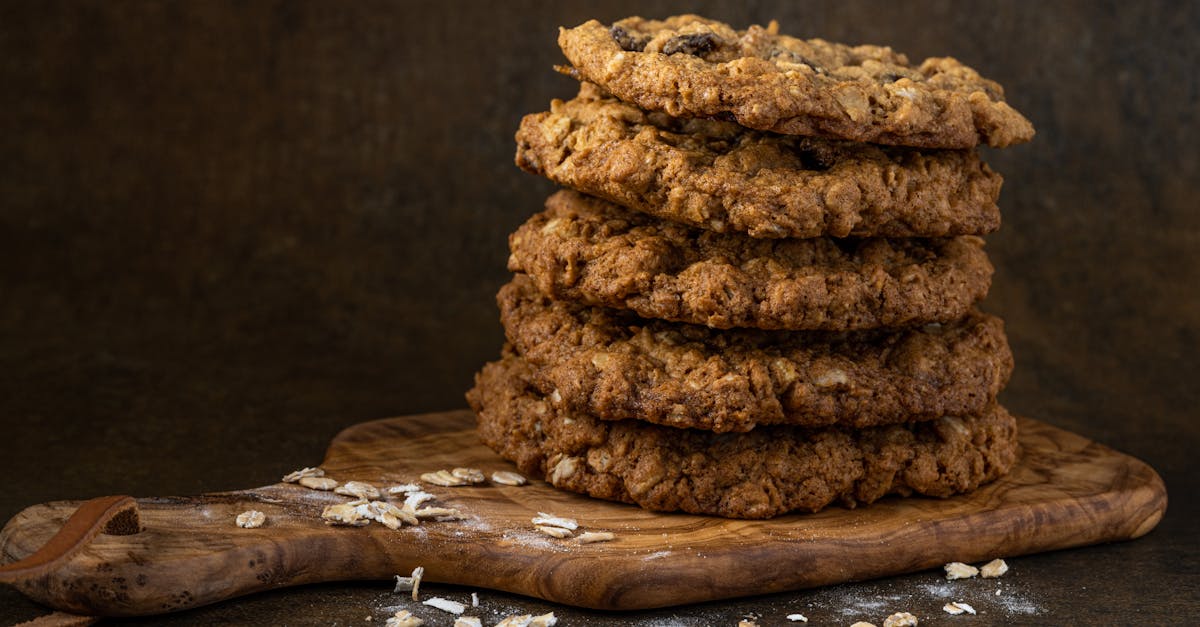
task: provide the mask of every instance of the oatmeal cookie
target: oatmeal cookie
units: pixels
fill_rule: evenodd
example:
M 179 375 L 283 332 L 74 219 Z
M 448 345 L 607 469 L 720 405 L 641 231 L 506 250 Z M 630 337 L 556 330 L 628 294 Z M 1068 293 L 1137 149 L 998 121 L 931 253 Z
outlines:
M 527 474 L 543 477 L 556 487 L 604 499 L 634 503 L 649 510 L 676 511 L 739 518 L 766 518 L 798 510 L 815 511 L 837 501 L 849 506 L 871 503 L 888 494 L 919 494 L 940 497 L 966 492 L 1003 475 L 1014 465 L 1018 451 L 1015 420 L 1000 406 L 992 404 L 977 416 L 944 417 L 928 422 L 858 430 L 830 429 L 810 430 L 787 426 L 761 427 L 745 434 L 715 434 L 707 431 L 674 429 L 635 421 L 605 422 L 581 413 L 562 412 L 539 394 L 529 381 L 530 367 L 512 355 L 484 367 L 467 399 L 478 416 L 479 432 L 484 442 Z
M 999 319 L 976 311 L 953 323 L 891 331 L 875 330 L 844 333 L 739 330 L 717 331 L 701 326 L 642 319 L 626 311 L 590 307 L 548 299 L 535 289 L 527 277 L 519 275 L 498 293 L 502 322 L 511 345 L 536 368 L 532 380 L 560 410 L 586 413 L 608 420 L 636 419 L 672 426 L 718 431 L 747 431 L 759 424 L 834 425 L 857 428 L 981 412 L 1006 384 L 1014 363 Z
M 586 82 L 574 100 L 552 102 L 551 111 L 525 116 L 517 133 L 516 163 L 527 172 L 543 175 L 560 184 L 666 219 L 718 232 L 742 232 L 754 237 L 936 237 L 993 232 L 1001 225 L 997 201 L 1002 179 L 981 161 L 976 151 L 927 151 L 750 131 L 730 122 L 673 118 L 661 113 L 647 113 L 614 98 L 602 96 L 595 86 Z
M 824 136 L 856 141 L 929 148 L 968 148 L 984 143 L 997 148 L 1030 140 L 1034 133 L 1031 123 L 1005 102 L 1002 87 L 952 58 L 930 58 L 916 66 L 888 47 L 843 45 L 818 39 L 804 40 L 778 34 L 776 24 L 737 31 L 723 23 L 693 15 L 682 15 L 659 21 L 633 17 L 606 26 L 593 20 L 574 28 L 560 30 L 559 45 L 573 66 L 568 72 L 599 85 L 617 97 L 638 107 L 679 117 L 711 117 L 728 119 L 750 128 L 788 134 Z
M 979 237 L 967 236 L 944 239 L 757 239 L 738 234 L 719 234 L 664 221 L 567 189 L 551 195 L 543 212 L 535 215 L 510 236 L 509 270 L 529 274 L 544 294 L 593 305 L 632 309 L 641 316 L 726 328 L 849 330 L 948 321 L 963 317 L 987 292 L 993 270 Z

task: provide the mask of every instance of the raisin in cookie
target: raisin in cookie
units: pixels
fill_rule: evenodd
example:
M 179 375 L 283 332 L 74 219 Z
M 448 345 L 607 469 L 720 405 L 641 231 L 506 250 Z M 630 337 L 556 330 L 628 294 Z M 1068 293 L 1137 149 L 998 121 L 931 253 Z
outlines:
M 547 299 L 520 275 L 500 290 L 497 298 L 507 337 L 519 353 L 536 368 L 532 380 L 558 408 L 611 420 L 635 419 L 676 427 L 745 432 L 759 424 L 834 425 L 856 428 L 980 412 L 1006 384 L 1014 365 L 1001 320 L 975 311 L 955 323 L 891 331 L 874 330 L 845 333 L 820 332 L 716 331 L 705 327 L 638 318 L 627 311 L 591 307 Z
M 674 429 L 635 421 L 605 422 L 581 413 L 563 412 L 547 401 L 529 382 L 530 367 L 512 355 L 484 367 L 467 399 L 478 416 L 479 432 L 484 442 L 526 473 L 544 478 L 558 488 L 610 500 L 634 503 L 649 510 L 676 511 L 739 518 L 767 518 L 796 510 L 815 511 L 837 501 L 847 505 L 870 503 L 888 494 L 919 494 L 940 497 L 966 492 L 1005 474 L 1014 465 L 1018 452 L 1015 419 L 995 403 L 976 416 L 946 417 L 927 422 L 859 430 L 836 429 L 810 430 L 787 426 L 761 427 L 745 434 L 715 434 L 707 431 Z
M 574 28 L 560 30 L 559 44 L 578 77 L 598 84 L 610 93 L 641 108 L 680 117 L 712 117 L 728 119 L 750 128 L 788 134 L 825 136 L 855 141 L 929 148 L 968 148 L 984 143 L 997 148 L 1030 140 L 1035 132 L 1029 121 L 1005 102 L 1002 87 L 952 58 L 931 58 L 912 66 L 905 56 L 883 46 L 846 46 L 817 39 L 804 40 L 778 34 L 776 24 L 737 31 L 724 23 L 685 14 L 660 21 L 631 17 L 607 27 L 593 20 Z
M 614 98 L 602 96 L 595 86 L 587 82 L 573 101 L 553 101 L 551 111 L 525 116 L 517 133 L 516 163 L 527 171 L 545 176 L 558 183 L 661 218 L 720 232 L 742 232 L 754 237 L 934 237 L 990 233 L 999 227 L 1000 215 L 996 202 L 1003 179 L 981 161 L 976 151 L 927 151 L 750 131 L 732 123 L 710 120 L 673 118 L 661 113 L 647 113 Z
M 719 234 L 665 221 L 569 190 L 561 190 L 548 198 L 545 211 L 535 215 L 510 236 L 509 270 L 528 273 L 545 295 L 593 305 L 626 308 L 646 317 L 701 324 L 716 328 L 746 327 L 801 330 L 846 330 L 950 321 L 964 316 L 987 292 L 993 270 L 979 237 L 967 236 L 945 239 L 758 239 L 736 234 Z

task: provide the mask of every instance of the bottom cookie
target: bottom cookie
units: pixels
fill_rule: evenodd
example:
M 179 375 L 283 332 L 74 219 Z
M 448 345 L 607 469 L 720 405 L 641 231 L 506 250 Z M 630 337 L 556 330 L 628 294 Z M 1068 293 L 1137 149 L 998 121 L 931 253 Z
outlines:
M 634 503 L 646 509 L 756 519 L 767 518 L 793 511 L 816 511 L 836 501 L 848 506 L 870 503 L 888 494 L 946 497 L 971 490 L 1008 472 L 1018 455 L 1015 419 L 994 402 L 978 416 L 946 417 L 923 423 L 854 430 L 761 426 L 747 433 L 730 434 L 666 427 L 633 420 L 610 422 L 557 409 L 531 385 L 532 368 L 520 357 L 511 354 L 484 367 L 466 397 L 477 415 L 482 441 L 528 474 L 543 477 L 556 487 L 604 499 Z

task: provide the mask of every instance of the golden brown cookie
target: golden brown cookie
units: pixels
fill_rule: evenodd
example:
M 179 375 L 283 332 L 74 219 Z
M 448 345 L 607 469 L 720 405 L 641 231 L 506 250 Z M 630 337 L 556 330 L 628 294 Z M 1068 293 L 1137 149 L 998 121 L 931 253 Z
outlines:
M 933 419 L 942 416 L 980 413 L 1007 383 L 1014 363 L 999 319 L 976 311 L 953 323 L 889 331 L 874 330 L 842 333 L 739 330 L 715 331 L 705 327 L 643 319 L 625 311 L 591 307 L 548 299 L 535 289 L 527 277 L 520 275 L 500 290 L 497 298 L 507 338 L 534 368 L 533 381 L 559 410 L 587 413 L 608 420 L 636 419 L 665 425 L 718 431 L 747 431 L 761 424 L 862 427 Z
M 517 165 L 532 173 L 543 175 L 561 184 L 664 219 L 719 232 L 742 232 L 754 237 L 937 237 L 989 233 L 999 228 L 1000 216 L 996 203 L 1002 180 L 973 151 L 909 149 L 752 131 L 725 121 L 673 118 L 661 113 L 647 113 L 611 97 L 603 97 L 595 86 L 585 82 L 578 97 L 568 102 L 554 100 L 550 111 L 525 116 L 517 133 Z
M 646 110 L 661 111 L 676 117 L 709 117 L 728 119 L 750 128 L 788 134 L 823 136 L 856 141 L 930 148 L 970 148 L 982 142 L 997 148 L 1027 141 L 1035 134 L 1029 121 L 1005 102 L 1002 87 L 952 58 L 929 58 L 917 66 L 889 48 L 874 46 L 849 46 L 816 39 L 804 40 L 778 34 L 776 24 L 737 31 L 723 23 L 693 15 L 682 15 L 659 21 L 633 17 L 606 26 L 593 20 L 574 28 L 560 30 L 559 44 L 578 77 L 598 84 L 617 97 Z
M 530 367 L 512 355 L 484 367 L 467 398 L 478 416 L 480 434 L 485 443 L 528 474 L 544 478 L 557 487 L 603 499 L 633 503 L 650 510 L 675 511 L 739 518 L 766 518 L 797 510 L 815 511 L 837 501 L 847 505 L 870 503 L 888 494 L 919 494 L 940 497 L 966 492 L 1003 475 L 1014 465 L 1018 450 L 1015 419 L 995 403 L 977 416 L 945 417 L 928 422 L 858 430 L 829 429 L 809 430 L 786 426 L 762 427 L 746 434 L 715 434 L 707 431 L 674 429 L 637 421 L 606 422 L 580 413 L 562 412 L 542 397 L 529 381 Z
M 545 212 L 534 215 L 510 237 L 509 270 L 529 274 L 543 294 L 592 305 L 631 309 L 642 316 L 724 328 L 741 327 L 801 330 L 847 330 L 951 321 L 964 316 L 987 292 L 993 270 L 979 237 L 967 236 L 944 239 L 757 239 L 735 234 L 719 234 L 658 219 L 565 189 L 548 198 Z

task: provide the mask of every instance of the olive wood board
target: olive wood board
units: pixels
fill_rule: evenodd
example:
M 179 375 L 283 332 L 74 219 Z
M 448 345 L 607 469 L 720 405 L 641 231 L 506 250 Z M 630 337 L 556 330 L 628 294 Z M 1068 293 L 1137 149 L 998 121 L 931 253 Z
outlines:
M 818 513 L 788 515 L 768 520 L 742 520 L 652 512 L 560 491 L 539 480 L 520 487 L 490 483 L 466 487 L 423 486 L 442 505 L 461 509 L 469 518 L 455 522 L 428 522 L 394 531 L 374 522 L 364 527 L 328 527 L 319 517 L 324 506 L 351 498 L 289 484 L 191 497 L 138 498 L 142 531 L 129 535 L 98 535 L 49 574 L 13 584 L 28 597 L 53 608 L 86 615 L 143 615 L 176 611 L 266 590 L 317 582 L 390 578 L 424 566 L 424 580 L 508 591 L 569 605 L 603 609 L 644 609 L 800 589 L 929 569 L 951 561 L 971 562 L 1139 537 L 1154 528 L 1166 509 L 1163 480 L 1143 462 L 1072 433 L 1035 420 L 1019 419 L 1022 456 L 1011 474 L 968 495 L 945 499 L 890 497 L 857 510 L 833 506 Z M 426 471 L 472 466 L 488 473 L 515 468 L 479 442 L 470 411 L 452 411 L 372 421 L 347 428 L 334 439 L 321 466 L 333 479 L 367 481 L 382 487 L 415 481 Z M 0 554 L 6 562 L 28 557 L 49 541 L 81 503 L 62 501 L 28 507 L 0 530 Z M 539 511 L 578 519 L 582 531 L 612 531 L 616 539 L 594 545 L 547 537 L 534 529 L 531 520 Z M 268 522 L 259 529 L 236 527 L 235 515 L 251 508 L 265 512 Z

